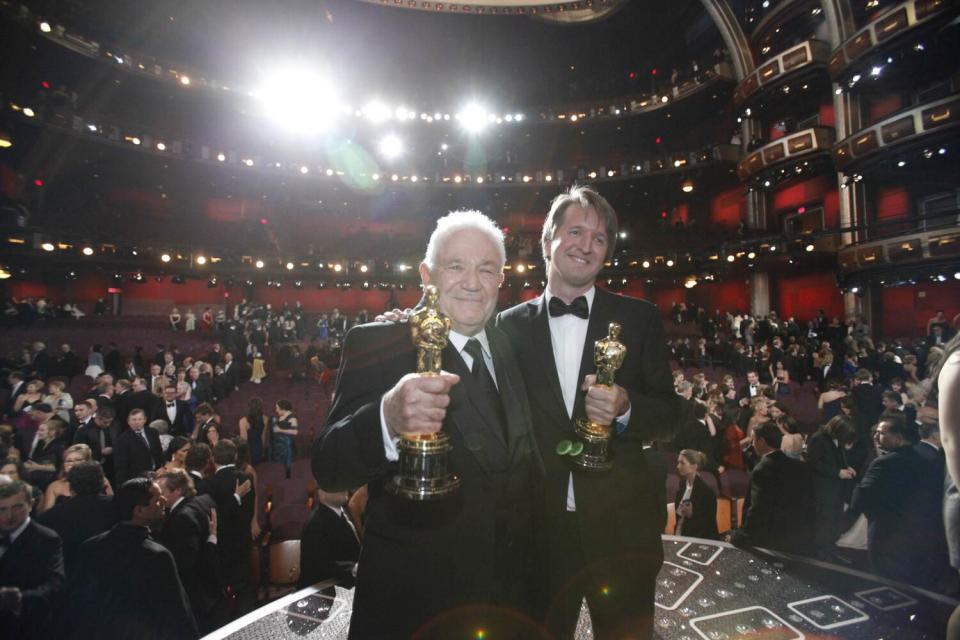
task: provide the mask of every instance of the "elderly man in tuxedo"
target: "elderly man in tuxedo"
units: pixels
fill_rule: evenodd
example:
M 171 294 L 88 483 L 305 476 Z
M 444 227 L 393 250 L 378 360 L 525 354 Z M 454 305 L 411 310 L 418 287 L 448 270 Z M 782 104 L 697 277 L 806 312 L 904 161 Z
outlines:
M 419 271 L 424 284 L 437 287 L 439 310 L 451 320 L 448 342 L 441 352 L 442 373 L 428 378 L 417 375 L 417 355 L 408 325 L 374 324 L 356 326 L 347 334 L 336 392 L 326 428 L 314 446 L 311 466 L 321 488 L 332 493 L 368 485 L 369 501 L 349 638 L 354 639 L 429 637 L 443 638 L 473 636 L 482 628 L 496 636 L 538 638 L 543 633 L 531 617 L 535 519 L 542 465 L 534 440 L 524 382 L 507 338 L 488 323 L 494 312 L 505 261 L 503 234 L 495 223 L 477 211 L 456 211 L 438 221 Z M 450 438 L 449 468 L 461 481 L 457 494 L 421 503 L 391 494 L 386 487 L 397 468 L 399 437 L 442 431 Z
M 596 287 L 597 276 L 613 253 L 619 230 L 615 211 L 601 195 L 589 187 L 575 187 L 555 198 L 543 227 L 541 242 L 547 271 L 547 286 L 543 296 L 500 313 L 497 324 L 510 338 L 527 385 L 535 433 L 546 468 L 544 531 L 548 556 L 546 624 L 556 638 L 571 638 L 584 596 L 588 602 L 596 638 L 646 637 L 652 633 L 655 579 L 662 563 L 663 485 L 655 480 L 642 444 L 658 437 L 668 440 L 678 422 L 679 400 L 673 388 L 661 318 L 656 306 L 646 301 L 613 294 Z M 585 416 L 595 423 L 617 424 L 611 445 L 615 458 L 612 471 L 590 472 L 573 469 L 566 458 L 554 452 L 560 442 L 574 438 L 574 419 Z M 595 385 L 594 343 L 605 336 L 612 321 L 623 325 L 619 340 L 626 345 L 626 356 L 611 387 Z

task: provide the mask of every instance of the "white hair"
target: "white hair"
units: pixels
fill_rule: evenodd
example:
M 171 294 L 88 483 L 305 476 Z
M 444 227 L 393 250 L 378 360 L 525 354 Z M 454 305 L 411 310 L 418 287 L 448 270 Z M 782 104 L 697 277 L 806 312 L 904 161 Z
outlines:
M 430 270 L 434 268 L 440 248 L 447 239 L 457 232 L 465 230 L 474 230 L 479 231 L 487 235 L 493 243 L 497 250 L 501 269 L 506 261 L 506 256 L 503 232 L 494 221 L 479 211 L 473 210 L 459 210 L 448 214 L 437 221 L 437 225 L 428 242 L 423 262 Z

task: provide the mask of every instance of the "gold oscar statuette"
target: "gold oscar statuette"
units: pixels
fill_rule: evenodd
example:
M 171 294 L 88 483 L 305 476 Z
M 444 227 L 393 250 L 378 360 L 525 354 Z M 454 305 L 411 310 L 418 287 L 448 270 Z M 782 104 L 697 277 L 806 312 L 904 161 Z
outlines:
M 579 441 L 572 446 L 577 453 L 573 458 L 574 464 L 583 470 L 602 471 L 610 469 L 613 464 L 609 443 L 613 425 L 596 423 L 585 417 L 576 420 L 576 434 Z M 606 337 L 596 341 L 594 352 L 594 361 L 597 368 L 595 384 L 610 388 L 614 383 L 615 374 L 622 364 L 626 353 L 626 346 L 618 340 L 622 325 L 611 321 Z
M 441 431 L 429 434 L 402 435 L 399 444 L 399 473 L 388 480 L 387 487 L 393 494 L 415 501 L 425 501 L 446 497 L 456 492 L 460 484 L 460 478 L 448 471 L 448 454 L 452 447 L 446 434 Z M 412 340 L 417 350 L 417 374 L 421 376 L 438 376 L 441 371 L 441 354 L 447 344 L 451 323 L 450 319 L 441 313 L 438 307 L 438 293 L 435 286 L 429 285 L 424 289 L 425 304 L 410 317 L 409 322 Z

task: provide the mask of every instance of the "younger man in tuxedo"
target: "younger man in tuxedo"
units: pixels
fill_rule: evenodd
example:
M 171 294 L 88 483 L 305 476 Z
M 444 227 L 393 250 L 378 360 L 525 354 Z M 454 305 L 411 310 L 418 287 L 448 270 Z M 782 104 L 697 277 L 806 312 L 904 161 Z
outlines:
M 571 638 L 584 596 L 588 600 L 596 638 L 647 637 L 651 635 L 656 576 L 662 563 L 663 484 L 656 482 L 646 460 L 643 443 L 658 437 L 669 440 L 678 423 L 679 400 L 673 388 L 660 312 L 652 303 L 607 292 L 595 286 L 597 276 L 612 256 L 619 229 L 615 211 L 601 195 L 589 187 L 575 187 L 555 197 L 543 228 L 541 243 L 547 271 L 547 286 L 543 296 L 500 313 L 497 326 L 510 337 L 528 388 L 534 428 L 546 468 L 546 519 L 543 525 L 548 556 L 546 624 L 556 638 Z M 603 473 L 581 471 L 568 465 L 568 458 L 554 453 L 560 441 L 574 439 L 574 420 L 580 416 L 606 425 L 617 423 L 611 446 L 615 455 L 613 469 Z M 607 335 L 610 321 L 623 325 L 619 340 L 626 345 L 626 356 L 610 388 L 595 385 L 594 343 Z

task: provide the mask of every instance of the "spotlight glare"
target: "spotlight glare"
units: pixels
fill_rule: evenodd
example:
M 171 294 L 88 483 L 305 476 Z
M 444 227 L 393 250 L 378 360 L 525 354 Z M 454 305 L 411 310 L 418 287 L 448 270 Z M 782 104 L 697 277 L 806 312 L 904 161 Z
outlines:
M 195 260 L 198 265 L 205 265 L 207 261 L 207 258 L 203 255 L 202 254 L 197 256 Z
M 82 254 L 85 256 L 91 256 L 95 253 L 93 248 L 89 246 L 85 246 L 82 250 Z
M 643 268 L 648 269 L 646 268 L 650 268 L 651 264 L 651 262 L 650 261 L 645 259 L 642 263 Z
M 808 252 L 813 252 L 815 249 L 815 245 L 812 243 L 808 243 L 805 247 L 805 251 Z
M 287 270 L 293 270 L 295 265 L 294 264 L 293 262 L 287 262 L 285 266 Z
M 261 259 L 257 259 L 254 264 L 254 265 L 257 269 L 261 269 L 264 268 L 265 262 Z
M 489 122 L 486 109 L 480 105 L 475 103 L 471 103 L 464 108 L 461 112 L 457 114 L 460 125 L 470 133 L 478 134 L 487 126 Z
M 380 153 L 387 159 L 393 159 L 399 157 L 404 152 L 404 146 L 402 140 L 394 134 L 389 134 L 380 141 L 379 148 Z
M 668 258 L 665 263 L 667 267 L 673 267 L 675 263 L 673 259 L 672 258 Z
M 191 84 L 191 80 L 189 76 L 185 75 L 181 75 L 179 80 L 181 84 L 185 86 L 189 86 Z
M 44 21 L 40 23 L 39 28 L 41 32 L 46 33 L 50 33 L 52 29 L 50 24 L 48 22 Z
M 226 157 L 224 153 L 218 153 L 217 158 L 218 161 L 220 162 L 224 162 L 226 159 Z
M 165 143 L 159 141 L 156 145 L 157 150 L 161 151 L 165 151 L 166 147 Z
M 378 100 L 372 100 L 365 105 L 362 110 L 363 115 L 370 121 L 375 124 L 378 124 L 391 118 L 391 112 L 387 105 Z
M 165 263 L 169 263 L 171 260 L 171 255 L 167 253 L 163 253 L 160 257 L 161 261 Z
M 41 248 L 45 251 L 50 252 L 54 251 L 56 247 L 53 243 L 49 242 L 44 242 L 41 246 Z
M 253 94 L 260 103 L 263 114 L 280 128 L 290 133 L 305 134 L 309 135 L 319 133 L 327 129 L 341 113 L 335 93 L 330 83 L 311 70 L 289 67 L 280 70 L 269 76 Z

